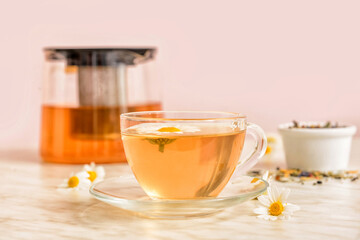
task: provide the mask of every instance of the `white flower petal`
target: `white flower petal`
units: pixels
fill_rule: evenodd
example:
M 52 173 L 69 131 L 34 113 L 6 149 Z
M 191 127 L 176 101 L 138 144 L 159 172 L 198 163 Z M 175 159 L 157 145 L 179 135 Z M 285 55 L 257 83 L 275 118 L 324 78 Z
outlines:
M 86 164 L 85 163 L 83 170 L 86 171 L 92 171 L 92 169 L 90 165 Z
M 257 218 L 264 219 L 265 220 L 269 220 L 269 215 L 258 215 Z
M 267 180 L 269 175 L 269 171 L 266 171 L 264 175 L 262 177 L 266 182 Z
M 273 215 L 269 216 L 270 220 L 273 221 L 277 220 L 277 216 L 271 216 Z
M 83 179 L 80 181 L 79 182 L 78 186 L 76 186 L 76 188 L 81 189 L 89 189 L 89 188 L 91 185 L 91 181 L 88 179 Z
M 286 188 L 282 190 L 280 194 L 280 201 L 284 203 L 286 203 L 289 195 L 290 193 L 290 189 Z
M 267 189 L 267 195 L 269 198 L 270 202 L 273 202 L 271 190 L 272 186 L 269 186 Z
M 274 190 L 273 190 L 275 186 L 275 185 L 272 186 L 267 188 L 267 194 L 271 203 L 276 202 L 276 199 L 274 197 L 274 192 L 273 194 Z
M 261 218 L 265 220 L 270 220 L 270 215 L 261 215 L 262 217 Z
M 82 189 L 89 189 L 89 188 L 91 184 L 91 183 L 92 182 L 88 183 L 82 182 L 84 183 L 79 183 L 79 186 L 78 184 L 77 188 Z
M 268 196 L 266 196 L 262 195 L 258 197 L 259 202 L 265 206 L 268 207 L 271 205 L 271 202 Z
M 95 164 L 96 163 L 92 162 L 90 164 L 91 169 L 95 169 Z
M 273 185 L 272 188 L 272 195 L 274 202 L 281 200 L 279 199 L 280 197 L 280 192 L 277 186 L 275 185 Z
M 76 173 L 75 177 L 76 176 L 80 179 L 78 180 L 82 179 L 86 179 L 91 175 L 87 174 L 89 173 L 85 171 L 81 171 L 77 173 Z
M 82 182 L 83 186 L 84 185 L 90 186 L 91 185 L 91 181 L 88 179 L 84 179 Z
M 256 208 L 252 211 L 256 214 L 264 215 L 268 214 L 268 209 L 264 207 L 259 207 L 257 208 Z
M 97 178 L 102 179 L 105 177 L 105 171 L 104 167 L 100 166 L 96 167 L 95 171 L 97 175 Z

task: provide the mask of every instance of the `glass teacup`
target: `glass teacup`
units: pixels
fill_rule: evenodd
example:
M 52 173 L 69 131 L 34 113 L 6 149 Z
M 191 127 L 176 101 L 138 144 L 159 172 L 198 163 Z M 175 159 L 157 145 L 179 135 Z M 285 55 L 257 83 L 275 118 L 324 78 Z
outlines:
M 146 193 L 153 199 L 190 199 L 212 197 L 216 197 L 226 185 L 234 172 L 236 168 L 246 171 L 253 166 L 264 153 L 266 148 L 266 138 L 262 129 L 256 125 L 247 122 L 245 116 L 237 113 L 215 112 L 165 111 L 151 111 L 147 112 L 126 113 L 121 115 L 121 133 L 127 160 L 137 180 Z M 244 160 L 240 160 L 246 134 L 252 135 L 256 141 L 253 152 Z

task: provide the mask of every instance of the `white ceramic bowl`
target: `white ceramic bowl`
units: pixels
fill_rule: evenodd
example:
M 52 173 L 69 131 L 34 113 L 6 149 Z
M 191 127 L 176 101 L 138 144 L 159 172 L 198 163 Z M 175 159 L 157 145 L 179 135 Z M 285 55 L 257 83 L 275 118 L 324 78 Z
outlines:
M 318 170 L 322 171 L 339 170 L 343 170 L 347 168 L 349 160 L 352 138 L 356 131 L 356 126 L 349 126 L 338 128 L 288 128 L 294 124 L 288 123 L 279 125 L 278 131 L 282 136 L 286 159 L 288 168 L 298 168 L 302 170 Z M 300 125 L 307 124 L 309 123 L 300 123 Z

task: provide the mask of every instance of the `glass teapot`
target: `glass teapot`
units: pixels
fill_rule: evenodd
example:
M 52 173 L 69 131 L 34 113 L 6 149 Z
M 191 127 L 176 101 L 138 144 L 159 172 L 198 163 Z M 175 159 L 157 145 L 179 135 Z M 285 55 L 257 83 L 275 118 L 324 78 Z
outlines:
M 156 73 L 155 48 L 44 48 L 45 59 L 41 131 L 40 152 L 44 161 L 62 163 L 88 163 L 92 162 L 99 163 L 126 162 L 120 132 L 120 114 L 126 112 L 161 110 L 160 87 Z

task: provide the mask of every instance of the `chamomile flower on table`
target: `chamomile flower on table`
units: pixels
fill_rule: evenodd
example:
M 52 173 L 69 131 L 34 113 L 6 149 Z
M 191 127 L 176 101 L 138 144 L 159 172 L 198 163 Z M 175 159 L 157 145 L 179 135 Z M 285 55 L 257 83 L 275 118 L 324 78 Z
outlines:
M 254 209 L 254 213 L 259 215 L 257 217 L 267 220 L 271 220 L 273 221 L 279 219 L 289 219 L 294 212 L 301 209 L 296 205 L 287 202 L 287 199 L 290 193 L 290 189 L 283 189 L 279 190 L 276 186 L 277 185 L 273 185 L 267 189 L 267 195 L 262 195 L 258 197 L 260 205 L 259 207 Z
M 90 176 L 86 171 L 82 171 L 75 174 L 73 173 L 70 174 L 69 178 L 65 179 L 62 184 L 58 186 L 58 189 L 61 190 L 78 190 L 89 189 L 90 185 L 91 185 L 91 181 L 89 180 L 89 176 Z
M 97 165 L 93 162 L 89 163 L 91 164 L 87 164 L 85 165 L 83 170 L 89 174 L 88 178 L 91 182 L 92 184 L 103 180 L 105 176 L 105 172 L 104 167 L 100 166 L 95 166 Z

